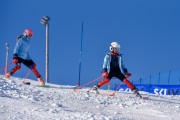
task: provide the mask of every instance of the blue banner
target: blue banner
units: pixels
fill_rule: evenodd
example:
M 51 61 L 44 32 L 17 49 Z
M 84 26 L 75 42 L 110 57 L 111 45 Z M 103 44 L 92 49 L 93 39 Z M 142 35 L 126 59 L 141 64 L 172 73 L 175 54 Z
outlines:
M 139 91 L 143 91 L 151 93 L 158 95 L 180 95 L 180 85 L 135 85 L 138 89 Z M 122 84 L 118 90 L 121 91 L 130 91 L 128 92 L 132 91 L 124 84 L 123 85 Z M 116 90 L 118 86 L 117 84 L 114 88 L 114 90 Z

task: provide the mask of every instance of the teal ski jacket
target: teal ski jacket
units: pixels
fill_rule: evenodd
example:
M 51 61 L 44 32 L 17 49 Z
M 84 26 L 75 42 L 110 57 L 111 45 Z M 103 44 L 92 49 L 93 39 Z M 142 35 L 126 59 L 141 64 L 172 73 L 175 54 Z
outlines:
M 17 40 L 14 50 L 14 54 L 17 54 L 17 56 L 23 59 L 26 59 L 31 60 L 29 53 L 30 43 L 30 41 L 27 37 L 23 36 Z
M 105 56 L 103 64 L 103 70 L 106 69 L 107 69 L 108 74 L 110 71 L 110 66 L 111 58 L 111 54 L 109 53 L 108 52 Z M 122 56 L 120 53 L 118 56 L 119 61 L 118 59 L 119 63 L 119 67 L 121 71 L 121 73 L 123 73 L 125 75 L 127 71 L 127 70 L 124 65 L 123 63 Z

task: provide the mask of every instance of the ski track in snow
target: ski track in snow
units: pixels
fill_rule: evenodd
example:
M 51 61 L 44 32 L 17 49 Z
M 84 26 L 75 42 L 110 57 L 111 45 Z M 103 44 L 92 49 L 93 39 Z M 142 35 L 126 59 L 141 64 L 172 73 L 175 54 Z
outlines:
M 149 100 L 145 100 L 135 97 L 131 94 L 124 92 L 116 92 L 116 95 L 114 97 L 97 95 L 92 93 L 88 94 L 86 92 L 89 88 L 82 89 L 80 92 L 73 92 L 74 86 L 47 84 L 47 87 L 42 88 L 37 86 L 39 82 L 27 79 L 31 82 L 31 85 L 26 85 L 22 84 L 22 79 L 13 77 L 9 79 L 5 79 L 1 74 L 0 76 L 0 120 L 180 120 L 180 96 L 159 96 L 141 92 L 145 96 L 149 96 Z M 102 93 L 111 93 L 114 91 L 106 90 L 98 90 Z

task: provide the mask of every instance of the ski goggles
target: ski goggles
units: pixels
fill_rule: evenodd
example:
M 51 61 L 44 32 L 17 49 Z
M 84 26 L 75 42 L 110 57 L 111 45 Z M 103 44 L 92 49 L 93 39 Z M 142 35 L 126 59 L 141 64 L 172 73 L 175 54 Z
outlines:
M 34 35 L 31 34 L 27 34 L 29 33 L 24 32 L 24 36 L 25 35 L 29 38 L 30 38 Z

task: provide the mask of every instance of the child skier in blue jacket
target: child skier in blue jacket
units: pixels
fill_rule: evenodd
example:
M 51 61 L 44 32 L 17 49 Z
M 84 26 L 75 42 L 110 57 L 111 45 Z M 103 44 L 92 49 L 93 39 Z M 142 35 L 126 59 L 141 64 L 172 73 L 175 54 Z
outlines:
M 24 35 L 20 35 L 17 39 L 17 40 L 14 50 L 13 59 L 12 63 L 16 64 L 16 66 L 4 75 L 6 76 L 4 77 L 8 78 L 14 74 L 15 72 L 21 68 L 21 63 L 22 63 L 30 69 L 31 69 L 31 70 L 38 79 L 39 82 L 41 87 L 44 87 L 45 85 L 45 84 L 39 72 L 37 71 L 36 66 L 36 65 L 32 59 L 31 60 L 29 53 L 30 41 L 31 37 L 32 39 L 33 33 L 31 29 L 26 29 L 23 34 Z
M 129 78 L 131 75 L 125 67 L 123 63 L 122 56 L 123 55 L 119 54 L 120 45 L 116 42 L 112 42 L 110 46 L 110 53 L 106 54 L 104 59 L 103 68 L 103 72 L 102 77 L 105 79 L 97 83 L 97 85 L 93 86 L 93 88 L 89 90 L 97 93 L 99 93 L 97 89 L 101 87 L 105 84 L 109 83 L 112 78 L 115 77 L 117 78 L 126 84 L 134 93 L 136 95 L 141 97 L 138 91 L 138 89 L 126 78 Z

